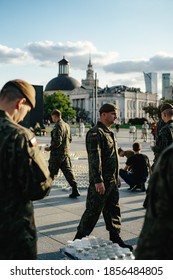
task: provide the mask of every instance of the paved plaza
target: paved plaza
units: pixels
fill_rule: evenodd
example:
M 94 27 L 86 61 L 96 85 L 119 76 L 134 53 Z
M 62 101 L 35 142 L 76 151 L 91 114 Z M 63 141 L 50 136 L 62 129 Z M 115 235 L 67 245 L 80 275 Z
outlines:
M 50 260 L 63 259 L 64 257 L 60 251 L 60 249 L 66 246 L 68 240 L 73 240 L 82 214 L 85 208 L 86 195 L 88 186 L 88 167 L 87 156 L 85 148 L 85 139 L 78 136 L 73 136 L 73 140 L 71 144 L 71 156 L 73 168 L 80 192 L 81 196 L 75 199 L 70 199 L 68 195 L 72 192 L 61 172 L 55 180 L 50 195 L 42 200 L 34 202 L 35 214 L 35 218 L 38 235 L 38 259 L 45 260 Z M 145 210 L 143 207 L 143 202 L 146 194 L 142 192 L 130 192 L 126 183 L 122 181 L 121 188 L 119 189 L 120 195 L 120 202 L 122 218 L 121 238 L 127 243 L 136 246 L 139 234 L 144 220 Z M 118 147 L 122 147 L 124 149 L 131 149 L 135 135 L 130 135 L 128 129 L 120 129 L 117 138 Z M 108 232 L 106 231 L 104 221 L 102 215 L 91 235 L 98 237 L 102 237 L 107 240 L 108 238 Z M 142 152 L 148 155 L 152 165 L 153 157 L 153 153 L 150 147 L 151 137 L 149 136 L 148 142 L 143 142 L 140 130 L 137 133 L 137 141 L 142 143 Z M 38 137 L 38 143 L 43 146 L 50 143 L 50 135 Z M 120 158 L 120 165 L 122 168 L 125 164 L 126 158 Z M 48 160 L 49 154 L 45 151 L 44 154 L 45 160 Z

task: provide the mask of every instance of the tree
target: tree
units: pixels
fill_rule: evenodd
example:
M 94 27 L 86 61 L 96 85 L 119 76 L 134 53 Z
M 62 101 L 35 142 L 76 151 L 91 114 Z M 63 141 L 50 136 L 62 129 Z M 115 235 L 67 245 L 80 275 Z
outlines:
M 147 115 L 148 113 L 149 118 L 152 119 L 154 120 L 152 121 L 156 121 L 158 119 L 159 109 L 158 107 L 153 106 L 153 104 L 149 104 L 149 106 L 143 107 L 143 111 L 144 110 Z
M 143 107 L 143 111 L 144 110 L 147 115 L 148 113 L 149 118 L 153 119 L 153 121 L 155 121 L 159 118 L 161 117 L 160 114 L 160 108 L 164 103 L 168 103 L 173 104 L 173 100 L 168 100 L 162 99 L 161 98 L 160 103 L 158 107 L 155 107 L 151 104 L 148 105 L 150 106 Z
M 52 110 L 57 109 L 61 111 L 63 119 L 66 120 L 72 120 L 76 114 L 76 112 L 72 107 L 71 101 L 70 100 L 68 96 L 66 95 L 61 91 L 57 91 L 50 95 L 49 94 L 45 94 L 44 97 L 44 118 L 46 119 L 50 119 Z
M 83 109 L 76 107 L 74 108 L 76 112 L 76 120 L 78 123 L 81 119 L 82 120 L 86 122 L 88 121 L 89 112 L 84 109 Z

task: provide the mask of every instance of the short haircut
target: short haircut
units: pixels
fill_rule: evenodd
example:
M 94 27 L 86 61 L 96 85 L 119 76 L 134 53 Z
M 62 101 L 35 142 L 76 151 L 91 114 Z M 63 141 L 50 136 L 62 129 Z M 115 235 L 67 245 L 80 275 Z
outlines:
M 15 100 L 25 98 L 24 96 L 19 89 L 18 89 L 14 86 L 13 85 L 9 85 L 9 86 L 3 89 L 0 93 L 0 100 L 4 100 L 8 102 L 11 102 Z
M 163 111 L 163 115 L 164 114 L 169 117 L 172 117 L 173 115 L 173 109 L 167 109 Z
M 135 142 L 133 145 L 133 150 L 136 152 L 141 150 L 141 144 L 139 142 Z
M 54 109 L 51 114 L 51 115 L 55 115 L 59 117 L 61 117 L 61 111 L 57 109 Z

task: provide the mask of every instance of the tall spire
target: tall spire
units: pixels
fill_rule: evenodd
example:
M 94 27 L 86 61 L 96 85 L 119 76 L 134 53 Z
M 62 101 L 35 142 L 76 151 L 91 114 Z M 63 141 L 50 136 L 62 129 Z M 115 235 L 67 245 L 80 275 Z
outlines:
M 89 80 L 93 80 L 94 78 L 94 73 L 91 61 L 91 54 L 89 54 L 89 61 L 87 73 L 87 77 L 85 77 Z
M 88 67 L 86 71 L 86 79 L 84 80 L 82 80 L 82 85 L 85 87 L 92 89 L 95 87 L 95 83 L 94 72 L 93 67 L 91 61 L 91 55 L 89 52 L 89 60 Z

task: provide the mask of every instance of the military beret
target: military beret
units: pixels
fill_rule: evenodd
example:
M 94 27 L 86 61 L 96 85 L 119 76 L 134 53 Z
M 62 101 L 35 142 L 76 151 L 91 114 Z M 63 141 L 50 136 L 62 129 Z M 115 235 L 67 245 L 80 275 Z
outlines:
M 17 79 L 9 81 L 8 81 L 3 87 L 1 91 L 1 92 L 10 86 L 12 86 L 16 87 L 29 102 L 33 108 L 35 107 L 36 103 L 36 97 L 35 97 L 36 95 L 34 87 L 30 84 L 23 80 Z
M 173 109 L 173 105 L 169 103 L 164 103 L 160 108 L 160 109 L 161 114 L 162 112 L 168 109 Z
M 105 103 L 107 104 L 102 105 L 99 111 L 100 113 L 100 114 L 104 112 L 112 112 L 117 110 L 117 106 L 115 104 L 109 103 Z

